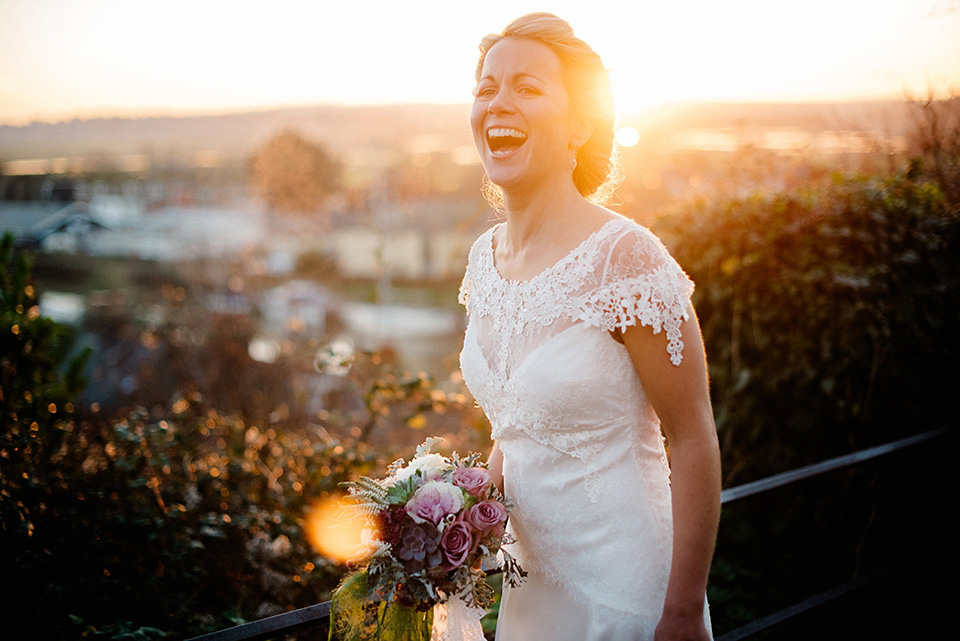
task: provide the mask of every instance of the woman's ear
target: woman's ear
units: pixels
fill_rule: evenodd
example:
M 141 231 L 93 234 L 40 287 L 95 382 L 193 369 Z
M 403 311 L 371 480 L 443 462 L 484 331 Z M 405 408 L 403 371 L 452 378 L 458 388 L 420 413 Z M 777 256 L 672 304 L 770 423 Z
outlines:
M 594 128 L 593 125 L 582 119 L 575 124 L 571 138 L 570 147 L 571 150 L 578 150 L 589 140 L 593 133 Z

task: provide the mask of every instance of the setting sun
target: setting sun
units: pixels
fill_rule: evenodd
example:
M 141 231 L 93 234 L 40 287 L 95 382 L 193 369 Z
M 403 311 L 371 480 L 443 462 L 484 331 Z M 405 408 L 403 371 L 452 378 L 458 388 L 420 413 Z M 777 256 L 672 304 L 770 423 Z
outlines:
M 622 147 L 634 147 L 639 141 L 640 136 L 638 131 L 632 126 L 625 126 L 620 128 L 616 131 L 615 136 L 616 142 Z

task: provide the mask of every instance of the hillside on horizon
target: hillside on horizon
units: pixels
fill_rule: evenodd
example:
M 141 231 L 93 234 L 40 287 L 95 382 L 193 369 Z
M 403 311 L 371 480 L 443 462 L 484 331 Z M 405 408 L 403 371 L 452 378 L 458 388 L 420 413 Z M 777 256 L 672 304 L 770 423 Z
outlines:
M 343 156 L 393 151 L 428 152 L 473 146 L 468 120 L 470 105 L 406 104 L 357 106 L 321 105 L 272 109 L 218 115 L 91 119 L 17 126 L 0 125 L 0 162 L 38 158 L 148 154 L 161 157 L 175 157 L 200 151 L 216 150 L 235 160 L 247 157 L 253 150 L 283 130 L 293 130 Z M 623 123 L 644 131 L 667 133 L 694 129 L 794 129 L 813 132 L 832 130 L 861 131 L 884 136 L 902 135 L 911 127 L 908 104 L 898 99 L 844 103 L 685 103 L 659 107 Z

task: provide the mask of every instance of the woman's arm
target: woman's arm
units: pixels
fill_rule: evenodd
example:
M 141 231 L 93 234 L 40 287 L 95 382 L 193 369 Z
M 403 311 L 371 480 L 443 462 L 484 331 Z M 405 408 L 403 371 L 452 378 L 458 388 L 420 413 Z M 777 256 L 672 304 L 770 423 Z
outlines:
M 491 478 L 495 486 L 499 489 L 502 494 L 504 487 L 502 471 L 503 463 L 503 456 L 499 446 L 499 441 L 495 440 L 488 459 L 488 467 Z
M 659 418 L 670 448 L 672 500 L 674 535 L 671 570 L 662 617 L 656 632 L 655 641 L 709 639 L 703 620 L 704 598 L 720 513 L 720 463 L 718 442 L 709 396 L 705 356 L 699 327 L 693 309 L 689 307 L 690 319 L 682 323 L 681 330 L 684 346 L 682 363 L 675 367 L 667 357 L 665 331 L 655 335 L 648 327 L 632 327 L 621 335 L 641 382 Z

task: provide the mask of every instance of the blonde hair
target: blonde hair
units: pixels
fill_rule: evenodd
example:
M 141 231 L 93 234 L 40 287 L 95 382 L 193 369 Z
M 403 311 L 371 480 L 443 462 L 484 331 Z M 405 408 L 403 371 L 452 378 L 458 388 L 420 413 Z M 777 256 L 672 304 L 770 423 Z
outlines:
M 592 127 L 592 135 L 576 152 L 576 166 L 573 171 L 573 181 L 579 193 L 594 202 L 601 204 L 607 202 L 621 179 L 621 172 L 614 149 L 614 134 L 615 118 L 609 74 L 600 57 L 589 45 L 576 36 L 568 23 L 552 13 L 537 12 L 525 15 L 513 21 L 500 34 L 491 34 L 483 38 L 479 47 L 481 52 L 476 71 L 476 81 L 480 80 L 486 55 L 497 42 L 508 37 L 531 39 L 546 45 L 558 56 L 563 72 L 564 83 L 570 98 L 574 114 Z M 484 196 L 502 203 L 502 195 L 497 187 L 488 182 L 484 187 Z

